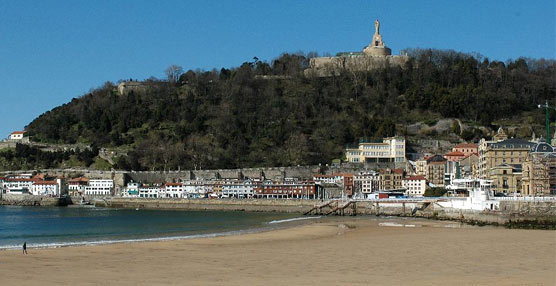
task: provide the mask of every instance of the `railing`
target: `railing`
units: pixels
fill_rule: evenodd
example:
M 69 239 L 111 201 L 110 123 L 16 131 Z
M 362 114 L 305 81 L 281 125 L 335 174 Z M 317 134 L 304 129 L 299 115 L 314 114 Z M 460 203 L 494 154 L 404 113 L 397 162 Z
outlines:
M 556 196 L 542 197 L 531 197 L 528 196 L 524 197 L 492 197 L 491 199 L 495 200 L 504 201 L 555 201 L 556 203 Z

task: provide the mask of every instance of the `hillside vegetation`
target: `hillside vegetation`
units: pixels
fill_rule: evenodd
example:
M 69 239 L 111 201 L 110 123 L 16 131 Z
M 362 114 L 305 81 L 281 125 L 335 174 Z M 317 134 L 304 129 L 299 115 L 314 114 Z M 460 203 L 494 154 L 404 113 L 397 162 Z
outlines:
M 406 125 L 418 122 L 432 122 L 444 118 L 457 118 L 475 126 L 492 126 L 493 122 L 504 120 L 542 124 L 544 119 L 542 111 L 531 112 L 537 109 L 537 104 L 555 98 L 556 64 L 551 60 L 520 59 L 504 63 L 453 51 L 425 50 L 409 50 L 410 59 L 405 68 L 393 67 L 358 73 L 346 71 L 336 76 L 324 78 L 306 77 L 302 71 L 308 67 L 309 57 L 301 54 L 284 54 L 269 64 L 261 61 L 247 62 L 236 68 L 208 71 L 189 71 L 180 75 L 178 80 L 164 81 L 151 80 L 147 91 L 118 95 L 114 84 L 110 83 L 43 114 L 30 123 L 26 129 L 34 141 L 57 143 L 88 143 L 98 147 L 121 148 L 126 152 L 116 158 L 116 169 L 153 170 L 197 168 L 226 168 L 327 163 L 336 158 L 342 158 L 345 145 L 357 143 L 360 138 L 379 138 L 396 134 L 404 135 Z M 469 141 L 484 135 L 477 130 L 463 132 L 456 127 L 452 130 Z

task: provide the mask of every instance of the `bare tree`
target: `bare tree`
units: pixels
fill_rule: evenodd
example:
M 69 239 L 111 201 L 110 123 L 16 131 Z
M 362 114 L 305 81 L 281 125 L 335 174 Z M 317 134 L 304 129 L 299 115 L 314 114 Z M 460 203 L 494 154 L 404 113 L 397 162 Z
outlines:
M 166 68 L 165 72 L 168 78 L 169 82 L 174 83 L 176 83 L 183 72 L 183 68 L 180 66 L 176 65 L 172 65 L 167 68 Z

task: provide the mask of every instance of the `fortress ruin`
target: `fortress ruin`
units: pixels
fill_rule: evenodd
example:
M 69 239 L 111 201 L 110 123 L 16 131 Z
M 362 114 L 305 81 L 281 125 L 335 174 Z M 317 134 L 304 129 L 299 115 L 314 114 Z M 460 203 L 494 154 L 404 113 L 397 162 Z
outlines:
M 304 71 L 306 75 L 321 76 L 329 76 L 336 75 L 345 70 L 350 71 L 365 71 L 390 66 L 403 66 L 408 60 L 408 55 L 391 55 L 391 49 L 387 47 L 383 41 L 380 32 L 380 23 L 377 19 L 375 22 L 375 31 L 371 43 L 360 52 L 343 52 L 339 53 L 334 57 L 319 57 L 310 59 L 310 68 Z

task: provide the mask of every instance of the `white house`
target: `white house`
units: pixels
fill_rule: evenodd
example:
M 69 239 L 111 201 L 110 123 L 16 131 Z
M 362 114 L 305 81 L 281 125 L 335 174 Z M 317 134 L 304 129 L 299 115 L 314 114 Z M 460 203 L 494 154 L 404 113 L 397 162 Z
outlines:
M 78 178 L 76 178 L 68 180 L 68 190 L 71 196 L 72 195 L 83 195 L 85 190 L 85 188 L 89 183 L 89 179 L 82 177 Z
M 182 183 L 167 183 L 162 187 L 164 187 L 165 193 L 165 197 L 168 198 L 183 198 L 185 195 L 184 188 Z
M 409 178 L 404 178 L 402 182 L 403 186 L 406 190 L 406 195 L 412 197 L 423 197 L 426 190 L 426 186 L 427 186 L 425 177 L 421 175 L 417 175 L 419 176 L 407 177 Z
M 164 192 L 164 189 L 158 186 L 143 186 L 138 188 L 139 196 L 141 198 L 159 198 L 160 196 L 161 191 Z
M 61 188 L 61 179 L 56 179 L 56 181 L 38 181 L 34 182 L 31 188 L 31 192 L 33 195 L 46 196 L 57 196 L 60 194 Z
M 14 131 L 9 135 L 9 139 L 18 141 L 23 140 L 25 132 L 26 131 Z
M 94 196 L 108 196 L 112 194 L 113 186 L 114 185 L 113 180 L 99 179 L 92 179 L 88 182 L 90 183 L 86 186 L 85 185 L 84 191 L 85 195 Z
M 123 197 L 139 197 L 139 192 L 140 184 L 132 181 L 128 183 L 126 187 L 123 191 L 122 194 Z

